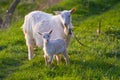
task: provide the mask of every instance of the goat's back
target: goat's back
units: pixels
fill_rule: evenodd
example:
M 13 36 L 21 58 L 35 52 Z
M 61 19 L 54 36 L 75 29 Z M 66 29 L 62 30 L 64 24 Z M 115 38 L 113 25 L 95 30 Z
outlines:
M 57 54 L 62 53 L 66 51 L 66 44 L 64 40 L 62 39 L 57 39 L 55 40 L 50 40 L 46 46 L 44 46 L 44 50 L 46 47 L 46 52 L 47 50 L 49 54 Z

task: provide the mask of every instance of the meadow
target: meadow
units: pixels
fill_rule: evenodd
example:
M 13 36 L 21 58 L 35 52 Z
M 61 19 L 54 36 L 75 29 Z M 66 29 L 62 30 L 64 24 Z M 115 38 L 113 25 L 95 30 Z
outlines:
M 53 11 L 60 10 L 70 9 L 74 6 L 76 8 L 76 12 L 72 15 L 72 20 L 74 28 L 73 29 L 74 35 L 78 38 L 80 42 L 84 44 L 85 46 L 82 45 L 78 43 L 74 37 L 72 39 L 70 44 L 68 48 L 68 51 L 70 59 L 70 65 L 65 65 L 65 63 L 64 59 L 62 59 L 62 63 L 58 66 L 54 60 L 53 64 L 49 67 L 46 67 L 43 55 L 43 53 L 42 49 L 38 48 L 35 49 L 35 54 L 36 54 L 35 58 L 30 61 L 28 60 L 27 55 L 27 48 L 25 42 L 24 36 L 21 27 L 22 25 L 24 20 L 24 16 L 31 11 L 39 9 L 38 4 L 21 2 L 17 7 L 16 12 L 15 12 L 9 28 L 1 30 L 0 31 L 0 80 L 120 80 L 120 1 L 118 0 L 89 0 L 86 2 L 87 0 L 63 0 L 57 4 L 42 10 L 46 12 L 53 13 Z M 0 7 L 4 7 L 0 12 L 5 9 L 7 9 L 12 0 L 1 0 L 0 3 Z M 101 33 L 97 33 L 97 29 L 100 27 L 100 28 Z M 39 0 L 35 0 L 36 2 Z

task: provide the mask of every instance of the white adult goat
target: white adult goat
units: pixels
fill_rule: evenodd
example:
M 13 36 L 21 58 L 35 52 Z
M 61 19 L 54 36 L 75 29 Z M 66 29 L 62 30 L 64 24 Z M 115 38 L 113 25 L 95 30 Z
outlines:
M 70 9 L 72 10 L 56 11 L 56 14 L 58 15 L 54 15 L 50 14 L 40 11 L 34 11 L 25 16 L 25 18 L 23 26 L 23 31 L 25 36 L 26 42 L 26 44 L 28 48 L 28 58 L 30 61 L 33 57 L 34 48 L 35 46 L 42 47 L 43 47 L 43 42 L 42 37 L 39 37 L 38 32 L 42 33 L 44 32 L 48 32 L 49 30 L 53 30 L 52 34 L 51 35 L 51 39 L 56 39 L 58 38 L 65 39 L 67 43 L 67 46 L 69 42 L 72 35 L 72 28 L 73 28 L 71 20 L 71 15 L 74 11 L 75 13 L 75 9 Z
M 51 31 L 42 33 L 38 33 L 42 36 L 43 42 L 43 46 L 44 56 L 46 65 L 47 67 L 49 63 L 50 65 L 53 59 L 54 54 L 55 55 L 57 60 L 57 64 L 59 65 L 60 63 L 60 59 L 59 54 L 63 54 L 64 58 L 66 62 L 66 64 L 69 64 L 69 60 L 67 51 L 66 44 L 65 40 L 61 39 L 50 40 L 51 36 L 52 30 Z

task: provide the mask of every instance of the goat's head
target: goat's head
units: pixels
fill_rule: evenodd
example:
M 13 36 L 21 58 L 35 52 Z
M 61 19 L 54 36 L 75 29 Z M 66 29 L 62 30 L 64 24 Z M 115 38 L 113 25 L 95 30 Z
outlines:
M 50 39 L 50 35 L 52 32 L 52 30 L 48 31 L 50 32 L 39 33 L 39 31 L 38 34 L 40 34 L 42 37 L 44 42 L 47 43 L 48 43 Z
M 56 11 L 55 14 L 59 14 L 61 18 L 61 22 L 63 27 L 64 27 L 64 31 L 67 35 L 68 34 L 72 35 L 72 27 L 73 29 L 72 23 L 71 14 L 75 12 L 77 10 L 74 8 L 70 10 L 58 11 Z

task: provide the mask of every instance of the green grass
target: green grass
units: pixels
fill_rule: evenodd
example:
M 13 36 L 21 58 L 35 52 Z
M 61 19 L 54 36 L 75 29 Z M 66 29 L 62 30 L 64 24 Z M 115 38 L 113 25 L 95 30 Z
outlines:
M 56 6 L 57 5 L 50 7 L 51 8 L 44 10 L 47 12 L 51 12 L 56 10 L 60 10 L 69 9 L 72 7 L 76 7 L 77 11 L 73 14 L 73 18 L 74 32 L 75 34 L 82 43 L 89 47 L 82 46 L 73 38 L 69 47 L 68 50 L 70 58 L 70 65 L 65 66 L 65 62 L 62 58 L 62 63 L 58 66 L 56 65 L 56 61 L 54 61 L 52 65 L 50 67 L 46 67 L 45 64 L 42 49 L 37 48 L 35 49 L 35 53 L 36 55 L 34 59 L 30 61 L 28 61 L 27 54 L 27 48 L 25 44 L 25 41 L 23 33 L 21 28 L 20 28 L 23 22 L 23 16 L 28 12 L 35 9 L 37 7 L 33 7 L 33 8 L 28 10 L 24 10 L 20 9 L 23 3 L 21 3 L 18 7 L 18 14 L 21 13 L 20 19 L 11 23 L 10 28 L 3 30 L 0 31 L 0 80 L 120 80 L 120 16 L 120 4 L 119 0 L 89 0 L 90 4 L 88 8 L 83 4 L 86 3 L 80 0 L 66 0 L 62 2 L 61 2 Z M 99 35 L 96 31 L 98 28 L 98 24 L 101 19 L 101 34 Z M 31 8 L 31 5 L 28 5 L 29 6 L 25 8 Z M 26 12 L 22 14 L 23 13 L 21 11 Z

